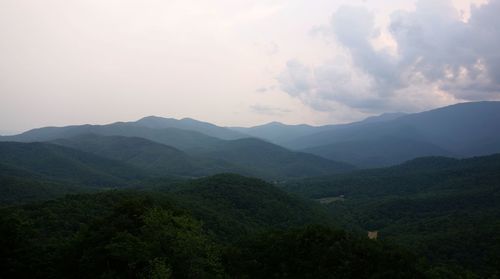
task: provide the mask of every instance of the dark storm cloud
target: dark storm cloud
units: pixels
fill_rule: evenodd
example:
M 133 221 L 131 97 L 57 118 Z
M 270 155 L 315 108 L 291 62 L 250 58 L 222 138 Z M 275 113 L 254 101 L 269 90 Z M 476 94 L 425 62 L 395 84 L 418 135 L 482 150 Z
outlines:
M 341 6 L 334 15 L 330 25 L 321 29 L 328 31 L 322 33 L 334 35 L 335 40 L 348 52 L 349 62 L 335 60 L 311 69 L 295 60 L 289 62 L 286 69 L 278 79 L 284 91 L 319 110 L 328 110 L 328 106 L 319 108 L 313 104 L 333 102 L 368 111 L 411 108 L 420 97 L 426 105 L 432 103 L 432 99 L 441 96 L 437 91 L 432 94 L 428 92 L 436 89 L 446 92 L 450 97 L 461 100 L 500 99 L 500 27 L 500 0 L 493 0 L 479 7 L 472 7 L 470 19 L 464 23 L 460 14 L 449 1 L 419 0 L 414 11 L 397 11 L 391 17 L 388 31 L 397 46 L 396 54 L 392 54 L 386 49 L 375 48 L 372 41 L 381 35 L 376 26 L 373 14 L 361 7 Z

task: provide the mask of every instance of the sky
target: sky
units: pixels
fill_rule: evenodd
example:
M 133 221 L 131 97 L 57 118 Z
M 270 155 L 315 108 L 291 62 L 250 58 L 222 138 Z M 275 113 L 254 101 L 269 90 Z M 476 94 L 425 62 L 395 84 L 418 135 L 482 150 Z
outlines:
M 61 126 L 73 124 L 101 124 L 119 121 L 130 121 L 151 115 L 179 118 L 189 117 L 225 126 L 249 126 L 275 121 L 291 124 L 306 123 L 314 125 L 350 122 L 386 112 L 416 112 L 461 102 L 500 99 L 500 0 L 228 0 L 0 0 L 0 133 L 13 133 L 43 126 Z

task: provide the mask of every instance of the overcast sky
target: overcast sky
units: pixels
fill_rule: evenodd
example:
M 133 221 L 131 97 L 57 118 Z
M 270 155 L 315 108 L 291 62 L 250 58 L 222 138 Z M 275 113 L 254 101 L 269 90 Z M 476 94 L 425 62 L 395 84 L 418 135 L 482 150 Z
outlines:
M 355 1 L 313 0 L 27 0 L 0 0 L 0 131 L 21 131 L 39 126 L 128 121 L 151 115 L 180 118 L 190 117 L 226 126 L 247 126 L 273 121 L 316 124 L 349 122 L 384 112 L 415 112 L 464 101 L 499 100 L 500 93 L 500 0 L 361 0 Z

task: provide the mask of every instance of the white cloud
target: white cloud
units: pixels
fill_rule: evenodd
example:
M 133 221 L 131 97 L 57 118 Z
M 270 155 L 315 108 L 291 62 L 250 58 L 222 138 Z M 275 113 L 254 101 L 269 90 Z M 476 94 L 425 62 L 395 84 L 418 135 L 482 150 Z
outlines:
M 497 51 L 500 47 L 500 19 L 500 0 L 492 0 L 486 4 L 472 7 L 467 21 L 463 21 L 463 16 L 453 5 L 451 1 L 418 0 L 414 10 L 400 10 L 393 13 L 387 26 L 381 31 L 376 24 L 375 15 L 364 7 L 342 6 L 335 12 L 330 24 L 314 29 L 343 47 L 346 58 L 327 59 L 323 64 L 309 66 L 296 60 L 291 60 L 278 78 L 283 90 L 313 108 L 322 111 L 342 105 L 365 112 L 406 111 L 415 111 L 439 106 L 463 100 L 470 101 L 492 99 L 500 99 L 500 56 Z M 380 46 L 385 41 L 387 47 Z
M 288 123 L 320 124 L 356 120 L 374 112 L 410 107 L 415 110 L 457 101 L 447 91 L 456 91 L 455 98 L 488 98 L 495 90 L 495 69 L 500 63 L 490 63 L 497 53 L 498 42 L 493 41 L 489 47 L 485 43 L 498 38 L 497 31 L 488 27 L 488 22 L 496 23 L 496 8 L 469 11 L 468 3 L 486 0 L 452 0 L 468 15 L 459 12 L 461 21 L 481 30 L 474 36 L 477 46 L 468 41 L 464 53 L 490 53 L 462 70 L 453 71 L 445 67 L 445 74 L 451 78 L 426 83 L 430 78 L 422 68 L 403 67 L 396 45 L 405 43 L 392 38 L 389 15 L 394 9 L 410 11 L 404 15 L 406 21 L 415 5 L 413 0 L 348 1 L 344 0 L 174 0 L 170 1 L 152 0 L 92 0 L 78 1 L 56 0 L 1 0 L 0 8 L 0 129 L 5 130 L 21 130 L 48 125 L 63 125 L 85 123 L 107 123 L 119 120 L 133 120 L 151 114 L 180 118 L 192 117 L 223 125 L 250 125 L 277 120 Z M 368 12 L 347 7 L 346 11 L 359 19 L 340 17 L 329 23 L 332 11 L 337 11 L 342 3 L 357 3 L 367 8 Z M 263 114 L 249 108 L 254 104 L 291 111 L 280 115 Z M 313 26 L 318 26 L 327 42 L 312 37 L 309 32 Z M 351 25 L 337 31 L 335 24 Z M 364 55 L 353 56 L 354 51 Z M 357 32 L 346 33 L 351 28 Z

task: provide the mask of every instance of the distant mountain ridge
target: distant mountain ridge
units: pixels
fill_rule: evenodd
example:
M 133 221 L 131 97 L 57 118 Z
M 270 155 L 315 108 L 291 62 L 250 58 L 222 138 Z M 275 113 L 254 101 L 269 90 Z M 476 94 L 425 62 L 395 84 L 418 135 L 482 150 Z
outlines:
M 416 158 L 426 156 L 444 156 L 453 157 L 457 155 L 444 149 L 434 144 L 409 138 L 387 137 L 382 137 L 377 139 L 357 140 L 346 141 L 304 149 L 303 152 L 314 154 L 326 158 L 335 158 L 339 161 L 348 162 L 354 165 L 362 168 L 366 168 L 395 165 L 402 162 Z
M 273 144 L 257 139 L 244 139 L 224 141 L 202 152 L 194 154 L 189 154 L 175 148 L 141 138 L 136 138 L 117 136 L 104 136 L 88 134 L 70 138 L 51 141 L 53 143 L 86 152 L 131 165 L 159 176 L 171 175 L 196 177 L 228 172 L 250 175 L 268 179 L 273 179 L 291 177 L 301 177 L 332 174 L 351 170 L 355 168 L 347 164 L 331 161 L 311 154 L 294 152 Z
M 353 166 L 347 164 L 336 162 L 310 154 L 294 152 L 273 144 L 256 139 L 251 139 L 245 134 L 211 124 L 187 118 L 180 120 L 150 116 L 134 122 L 118 122 L 106 125 L 85 125 L 61 127 L 49 127 L 32 130 L 16 136 L 0 137 L 0 141 L 35 142 L 50 142 L 76 149 L 133 166 L 157 175 L 176 175 L 197 177 L 225 172 L 231 172 L 255 176 L 267 179 L 274 179 L 290 177 L 302 177 L 312 175 L 323 175 L 345 171 L 352 170 Z
M 84 125 L 60 127 L 48 127 L 30 130 L 19 135 L 0 137 L 0 141 L 35 142 L 41 142 L 74 137 L 89 134 L 105 136 L 141 137 L 155 142 L 164 144 L 186 151 L 208 148 L 213 145 L 218 143 L 222 140 L 196 131 L 173 128 L 156 129 L 139 125 L 132 122 L 118 122 L 113 124 L 103 125 Z
M 210 136 L 222 139 L 229 140 L 243 138 L 248 137 L 248 135 L 223 127 L 222 127 L 206 122 L 199 121 L 191 118 L 184 118 L 179 120 L 171 118 L 166 118 L 155 116 L 149 116 L 141 119 L 135 122 L 137 125 L 156 129 L 173 128 L 196 131 Z
M 288 125 L 276 122 L 248 128 L 237 127 L 227 128 L 188 118 L 179 120 L 154 116 L 146 117 L 134 122 L 121 122 L 105 125 L 87 125 L 60 127 L 50 127 L 31 130 L 20 135 L 0 137 L 0 141 L 14 141 L 25 142 L 48 141 L 63 139 L 89 134 L 104 136 L 138 137 L 173 147 L 190 155 L 208 154 L 225 146 L 232 140 L 239 140 L 252 137 L 261 139 L 295 151 L 313 154 L 334 161 L 340 161 L 363 168 L 381 167 L 393 165 L 422 156 L 440 156 L 463 157 L 486 155 L 500 152 L 500 130 L 497 125 L 500 121 L 500 102 L 463 103 L 414 114 L 388 113 L 368 118 L 362 121 L 347 124 L 318 126 L 302 125 Z
M 273 122 L 265 124 L 248 128 L 240 127 L 231 127 L 233 130 L 250 135 L 251 136 L 269 141 L 281 145 L 285 142 L 289 141 L 291 138 L 295 138 L 315 133 L 324 130 L 328 129 L 328 126 L 322 127 L 311 126 L 306 124 L 296 125 L 288 125 L 278 122 Z
M 347 124 L 318 126 L 300 125 L 287 125 L 275 122 L 248 128 L 231 128 L 239 131 L 278 144 L 287 148 L 317 155 L 332 160 L 346 162 L 362 168 L 383 167 L 397 164 L 414 158 L 426 156 L 440 156 L 463 157 L 486 155 L 500 152 L 500 130 L 497 125 L 500 121 L 500 102 L 487 102 L 480 102 L 462 103 L 419 113 L 410 114 L 400 113 L 387 113 L 377 116 L 369 117 L 361 121 Z
M 465 157 L 487 155 L 500 152 L 500 131 L 499 127 L 500 119 L 500 102 L 477 102 L 475 103 L 463 103 L 419 113 L 405 115 L 392 120 L 380 122 L 361 122 L 335 127 L 331 129 L 291 140 L 284 145 L 292 149 L 301 150 L 331 159 L 333 158 L 363 167 L 375 167 L 392 165 L 423 156 L 444 156 Z M 390 141 L 396 144 L 389 145 Z
M 313 126 L 305 124 L 289 125 L 278 122 L 271 122 L 266 124 L 250 127 L 230 127 L 230 129 L 255 137 L 263 139 L 280 145 L 287 146 L 287 143 L 295 139 L 303 137 L 324 131 L 346 126 L 389 121 L 407 115 L 406 113 L 401 113 L 386 113 L 376 116 L 369 117 L 360 121 L 347 124 L 334 124 L 319 126 Z

